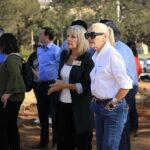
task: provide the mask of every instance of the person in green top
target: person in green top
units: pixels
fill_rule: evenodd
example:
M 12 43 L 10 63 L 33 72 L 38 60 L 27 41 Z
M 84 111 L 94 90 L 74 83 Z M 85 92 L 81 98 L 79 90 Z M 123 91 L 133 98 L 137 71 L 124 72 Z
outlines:
M 4 33 L 0 38 L 0 48 L 5 55 L 6 55 L 6 59 L 0 66 L 0 149 L 5 150 L 20 150 L 20 144 L 19 133 L 17 123 L 17 119 L 20 108 L 25 96 L 25 86 L 23 78 L 21 72 L 22 66 L 21 57 L 18 57 L 19 53 L 19 49 L 17 45 L 17 41 L 14 35 L 10 33 Z

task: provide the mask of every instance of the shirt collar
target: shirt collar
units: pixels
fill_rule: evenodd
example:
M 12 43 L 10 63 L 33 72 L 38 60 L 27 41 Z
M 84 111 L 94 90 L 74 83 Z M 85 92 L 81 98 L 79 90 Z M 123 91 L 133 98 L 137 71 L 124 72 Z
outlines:
M 52 46 L 53 42 L 51 42 L 46 46 L 49 50 Z
M 41 46 L 45 49 L 43 50 L 47 50 L 51 48 L 53 44 L 53 42 L 50 42 L 49 44 Z
M 100 59 L 102 55 L 106 55 L 104 54 L 108 52 L 107 51 L 111 46 L 110 42 L 108 40 L 104 45 L 100 51 L 101 52 L 97 52 L 97 50 L 92 57 L 92 58 L 95 64 L 99 59 Z

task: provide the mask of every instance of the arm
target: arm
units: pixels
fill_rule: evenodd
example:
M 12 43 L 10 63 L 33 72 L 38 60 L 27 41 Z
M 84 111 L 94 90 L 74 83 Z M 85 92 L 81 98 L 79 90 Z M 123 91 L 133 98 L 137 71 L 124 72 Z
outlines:
M 116 95 L 112 100 L 112 102 L 116 107 L 116 104 L 120 101 L 126 96 L 129 91 L 129 89 L 119 89 L 119 90 Z
M 115 96 L 112 100 L 112 103 L 115 105 L 125 97 L 130 89 L 132 89 L 132 81 L 128 75 L 127 74 L 125 65 L 123 60 L 121 56 L 119 55 L 114 55 L 111 59 L 111 67 L 113 76 L 120 88 Z
M 80 83 L 81 83 L 83 89 L 83 93 L 90 92 L 91 92 L 91 87 L 90 86 L 91 84 L 90 73 L 94 66 L 94 63 L 90 55 L 89 54 L 85 62 L 84 70 L 81 81 Z
M 68 89 L 73 90 L 77 92 L 77 88 L 75 84 L 67 83 L 61 80 L 57 80 L 56 83 L 49 85 L 51 86 L 48 91 L 48 94 L 52 94 L 51 93 L 59 91 L 63 89 Z
M 38 71 L 36 71 L 36 70 L 32 68 L 33 73 L 37 78 L 38 76 Z
M 94 64 L 90 56 L 86 57 L 89 58 L 85 60 L 84 68 L 80 82 L 74 84 L 68 83 L 63 82 L 65 81 L 60 81 L 60 80 L 56 82 L 57 83 L 51 85 L 51 87 L 48 91 L 48 94 L 50 94 L 50 93 L 58 91 L 66 88 L 72 90 L 76 91 L 79 94 L 81 94 L 85 92 L 89 92 L 90 90 L 90 82 L 91 84 L 90 77 L 90 73 L 94 65 Z
M 9 76 L 8 78 L 8 82 L 5 84 L 7 85 L 4 93 L 1 98 L 1 102 L 5 105 L 3 107 L 5 108 L 6 105 L 8 100 L 11 96 L 13 93 L 17 92 L 18 84 L 19 86 L 20 82 L 19 84 L 20 78 L 18 74 L 22 74 L 19 72 L 21 72 L 19 64 L 18 60 L 17 62 L 16 59 L 12 56 L 10 56 L 6 61 L 6 68 L 8 72 Z
M 3 108 L 5 108 L 8 100 L 9 98 L 12 94 L 10 93 L 4 93 L 1 98 L 1 102 L 3 103 Z

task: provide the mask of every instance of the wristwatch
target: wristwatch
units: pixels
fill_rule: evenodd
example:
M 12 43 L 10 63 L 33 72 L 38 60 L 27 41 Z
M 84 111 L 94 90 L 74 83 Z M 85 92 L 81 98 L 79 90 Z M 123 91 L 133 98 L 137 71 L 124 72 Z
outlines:
M 119 101 L 115 96 L 105 107 L 105 109 L 110 110 L 108 111 L 113 111 Z
M 120 101 L 115 97 L 114 97 L 111 102 L 115 105 Z
M 105 110 L 106 109 L 109 111 L 113 111 L 115 107 L 115 105 L 111 102 L 110 102 L 105 106 Z

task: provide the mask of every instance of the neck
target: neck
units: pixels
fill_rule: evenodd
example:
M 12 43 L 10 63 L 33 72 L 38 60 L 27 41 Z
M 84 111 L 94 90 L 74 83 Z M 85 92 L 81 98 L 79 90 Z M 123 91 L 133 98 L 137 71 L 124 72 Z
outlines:
M 73 49 L 70 51 L 72 51 L 71 55 L 76 56 L 78 55 L 78 53 L 77 49 Z
M 47 46 L 48 44 L 52 42 L 53 41 L 48 40 L 44 42 L 43 41 L 43 45 Z

